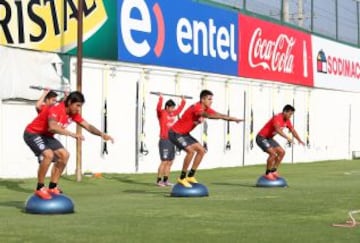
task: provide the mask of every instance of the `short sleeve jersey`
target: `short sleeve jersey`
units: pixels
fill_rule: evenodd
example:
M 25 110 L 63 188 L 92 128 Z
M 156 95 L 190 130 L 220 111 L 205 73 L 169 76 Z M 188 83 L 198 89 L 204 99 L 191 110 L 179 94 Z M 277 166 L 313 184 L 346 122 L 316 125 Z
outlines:
M 215 111 L 210 108 L 203 108 L 202 104 L 199 102 L 192 105 L 187 109 L 179 120 L 173 125 L 172 130 L 177 133 L 182 134 L 187 134 L 191 132 L 196 126 L 204 121 L 204 117 L 202 116 L 203 112 L 205 112 L 209 114 L 216 114 L 216 111 Z
M 284 120 L 283 115 L 284 114 L 280 113 L 271 118 L 264 126 L 259 132 L 258 135 L 259 135 L 265 138 L 271 138 L 275 136 L 276 134 L 275 125 L 277 125 L 281 128 L 283 128 L 288 127 L 286 128 L 291 129 L 293 128 L 292 124 L 290 120 Z
M 49 119 L 52 119 L 56 121 L 61 127 L 65 128 L 73 121 L 80 123 L 84 120 L 83 119 L 80 114 L 68 115 L 66 112 L 65 102 L 61 102 L 48 108 L 42 110 L 38 115 L 31 123 L 27 125 L 26 130 L 26 131 L 30 133 L 39 134 L 47 136 L 53 136 L 54 134 L 49 132 L 48 129 L 49 129 L 48 124 Z

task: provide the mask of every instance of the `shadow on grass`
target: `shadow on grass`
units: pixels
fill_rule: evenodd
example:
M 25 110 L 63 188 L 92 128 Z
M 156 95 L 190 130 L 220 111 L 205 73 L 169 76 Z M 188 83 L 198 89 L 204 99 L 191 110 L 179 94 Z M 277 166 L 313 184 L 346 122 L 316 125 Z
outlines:
M 140 195 L 146 194 L 163 195 L 165 197 L 169 197 L 170 193 L 171 192 L 163 191 L 157 191 L 141 190 L 125 190 L 122 192 L 132 194 L 142 194 Z
M 104 175 L 103 177 L 106 179 L 115 180 L 124 183 L 131 184 L 142 185 L 152 187 L 156 186 L 155 185 L 155 183 L 143 182 L 137 181 L 128 177 L 128 176 L 121 177 L 117 177 L 109 175 Z
M 26 189 L 20 186 L 21 184 L 25 184 L 25 182 L 20 180 L 0 180 L 0 186 L 6 187 L 7 189 L 18 192 L 31 193 L 33 193 L 33 190 L 29 189 Z
M 255 183 L 234 183 L 218 182 L 213 182 L 210 184 L 216 185 L 231 186 L 249 187 L 254 188 L 256 187 Z
M 0 206 L 6 207 L 10 207 L 18 209 L 23 212 L 24 212 L 25 201 L 2 201 L 4 202 L 0 202 Z

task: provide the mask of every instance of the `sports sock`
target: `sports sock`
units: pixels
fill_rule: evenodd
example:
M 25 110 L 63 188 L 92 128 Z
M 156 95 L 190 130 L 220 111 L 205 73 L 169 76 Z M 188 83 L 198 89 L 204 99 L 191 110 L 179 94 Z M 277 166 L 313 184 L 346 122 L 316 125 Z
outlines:
M 56 187 L 57 185 L 57 183 L 51 182 L 49 184 L 49 189 L 52 189 Z
M 266 171 L 266 175 L 268 175 L 271 171 L 272 170 L 268 169 Z
M 163 182 L 167 182 L 168 180 L 168 176 L 164 176 L 163 178 Z
M 38 190 L 42 188 L 43 186 L 44 188 L 44 183 L 37 183 L 37 189 L 35 190 Z
M 277 171 L 277 168 L 271 168 L 270 171 L 272 173 Z
M 189 173 L 188 172 L 188 177 L 194 177 L 194 176 L 196 172 L 196 170 L 195 169 L 191 169 Z
M 158 184 L 161 180 L 161 177 L 157 177 L 157 182 Z
M 181 180 L 185 178 L 186 176 L 186 171 L 182 171 L 180 177 Z

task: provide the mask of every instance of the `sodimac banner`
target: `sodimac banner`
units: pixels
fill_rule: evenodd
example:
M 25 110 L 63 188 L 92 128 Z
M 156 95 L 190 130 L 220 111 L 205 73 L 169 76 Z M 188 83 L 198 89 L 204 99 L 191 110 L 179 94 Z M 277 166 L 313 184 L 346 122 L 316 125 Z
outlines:
M 314 76 L 314 85 L 315 87 L 358 92 L 360 91 L 360 50 L 357 48 L 342 44 L 322 38 L 313 36 L 312 38 L 313 48 L 313 56 Z
M 35 0 L 17 1 L 0 0 L 0 45 L 16 47 L 35 50 L 72 54 L 76 53 L 78 20 L 77 21 L 78 10 L 78 0 L 65 0 L 39 1 Z M 87 57 L 117 60 L 116 28 L 116 9 L 115 11 L 116 2 L 100 0 L 84 0 L 83 8 L 83 55 Z
M 237 75 L 238 49 L 238 34 L 237 13 L 194 2 L 190 0 L 118 0 L 118 59 L 124 61 L 180 68 L 218 73 L 232 75 Z
M 240 30 L 239 44 L 240 56 L 238 74 L 244 77 L 276 81 L 292 84 L 307 86 L 313 86 L 312 50 L 311 35 L 283 26 L 240 14 L 239 16 Z

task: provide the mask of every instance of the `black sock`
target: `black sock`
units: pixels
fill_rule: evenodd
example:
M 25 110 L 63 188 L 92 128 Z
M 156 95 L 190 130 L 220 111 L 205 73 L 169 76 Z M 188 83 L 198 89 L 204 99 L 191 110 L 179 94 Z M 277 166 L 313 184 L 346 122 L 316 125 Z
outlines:
M 272 173 L 277 171 L 277 168 L 271 168 L 270 171 Z
M 194 176 L 196 172 L 196 170 L 195 169 L 191 169 L 189 173 L 188 172 L 188 177 L 194 177 Z
M 37 183 L 37 189 L 35 190 L 38 190 L 42 188 L 43 186 L 44 188 L 44 183 Z
M 167 182 L 168 180 L 168 176 L 164 176 L 163 178 L 163 182 Z
M 270 172 L 271 174 L 271 170 L 269 169 L 266 170 L 266 174 L 267 176 Z
M 161 180 L 161 177 L 157 177 L 157 182 L 158 184 Z
M 182 171 L 180 177 L 180 179 L 184 179 L 186 176 L 186 171 Z
M 50 182 L 49 185 L 49 189 L 52 189 L 56 187 L 57 185 L 57 183 Z

